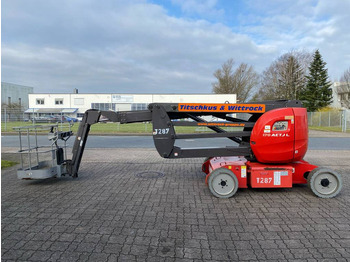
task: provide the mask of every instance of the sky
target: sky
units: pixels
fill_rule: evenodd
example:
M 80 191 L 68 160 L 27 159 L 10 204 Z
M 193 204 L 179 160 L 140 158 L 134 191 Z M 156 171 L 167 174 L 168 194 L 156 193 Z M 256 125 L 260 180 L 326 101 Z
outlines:
M 302 50 L 313 53 L 318 48 L 327 66 L 331 81 L 337 81 L 350 65 L 350 36 L 349 32 L 350 16 L 350 0 L 268 0 L 123 0 L 59 0 L 3 0 L 1 4 L 1 81 L 34 87 L 35 93 L 71 93 L 75 87 L 82 93 L 211 93 L 215 78 L 212 73 L 231 57 L 237 66 L 243 62 L 253 66 L 259 74 L 281 55 L 292 50 Z

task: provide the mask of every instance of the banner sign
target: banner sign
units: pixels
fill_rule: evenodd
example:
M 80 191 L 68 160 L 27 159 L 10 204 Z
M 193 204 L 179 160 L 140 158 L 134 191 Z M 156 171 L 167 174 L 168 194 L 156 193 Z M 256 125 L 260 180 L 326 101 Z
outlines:
M 112 95 L 112 103 L 131 103 L 135 100 L 134 99 L 133 95 Z
M 178 106 L 178 111 L 183 112 L 217 112 L 238 113 L 264 113 L 265 111 L 265 105 L 263 104 L 213 104 L 191 103 L 179 103 Z

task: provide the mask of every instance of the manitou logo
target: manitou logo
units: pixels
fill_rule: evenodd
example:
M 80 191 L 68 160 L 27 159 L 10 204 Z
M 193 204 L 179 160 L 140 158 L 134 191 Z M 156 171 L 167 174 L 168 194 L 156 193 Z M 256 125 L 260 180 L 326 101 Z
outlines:
M 290 135 L 286 133 L 278 133 L 280 134 L 276 133 L 278 134 L 263 134 L 264 137 L 290 137 Z

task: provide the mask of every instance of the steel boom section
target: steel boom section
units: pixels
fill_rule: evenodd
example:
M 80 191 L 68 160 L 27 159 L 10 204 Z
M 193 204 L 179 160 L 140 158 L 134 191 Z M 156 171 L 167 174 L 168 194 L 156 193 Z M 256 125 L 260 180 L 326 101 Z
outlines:
M 78 130 L 72 151 L 73 155 L 72 160 L 66 160 L 67 168 L 67 172 L 74 177 L 78 177 L 78 172 L 91 125 L 99 122 L 101 116 L 107 119 L 111 122 L 127 123 L 148 122 L 152 122 L 153 126 L 153 137 L 155 146 L 159 154 L 165 158 L 180 158 L 201 157 L 224 156 L 241 156 L 250 157 L 251 153 L 251 149 L 249 144 L 250 134 L 253 127 L 258 118 L 264 113 L 251 113 L 251 119 L 247 120 L 231 117 L 232 112 L 228 110 L 229 106 L 235 106 L 235 104 L 220 104 L 224 110 L 220 112 L 214 111 L 202 111 L 187 109 L 191 106 L 179 106 L 182 104 L 166 103 L 154 103 L 149 105 L 149 110 L 116 112 L 112 111 L 100 111 L 91 109 L 86 111 Z M 216 138 L 221 137 L 227 138 L 237 143 L 238 147 L 207 148 L 183 149 L 175 146 L 175 139 Z M 265 112 L 276 108 L 287 107 L 301 107 L 301 102 L 296 100 L 281 100 L 275 101 L 259 102 L 258 107 L 264 108 Z M 174 126 L 202 126 L 210 129 L 216 133 L 176 134 Z M 227 121 L 208 122 L 200 117 L 210 115 Z M 234 127 L 243 128 L 243 130 L 228 132 L 221 127 Z M 194 121 L 184 121 L 180 119 L 190 119 Z M 251 105 L 252 104 L 247 104 L 247 108 Z M 244 108 L 245 103 L 241 104 Z

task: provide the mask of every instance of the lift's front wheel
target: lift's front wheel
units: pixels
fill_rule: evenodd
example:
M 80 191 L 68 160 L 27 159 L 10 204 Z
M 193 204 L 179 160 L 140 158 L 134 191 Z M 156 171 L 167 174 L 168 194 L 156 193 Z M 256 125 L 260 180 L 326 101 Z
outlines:
M 342 179 L 340 174 L 333 170 L 326 168 L 320 167 L 313 170 L 312 170 L 308 176 L 308 185 L 312 192 L 317 196 L 323 198 L 332 198 L 339 194 L 341 190 L 342 186 Z
M 238 186 L 238 180 L 234 173 L 229 170 L 225 168 L 219 168 L 215 170 L 209 175 L 208 184 L 210 190 L 213 195 L 219 198 L 228 198 L 232 196 L 237 192 Z

